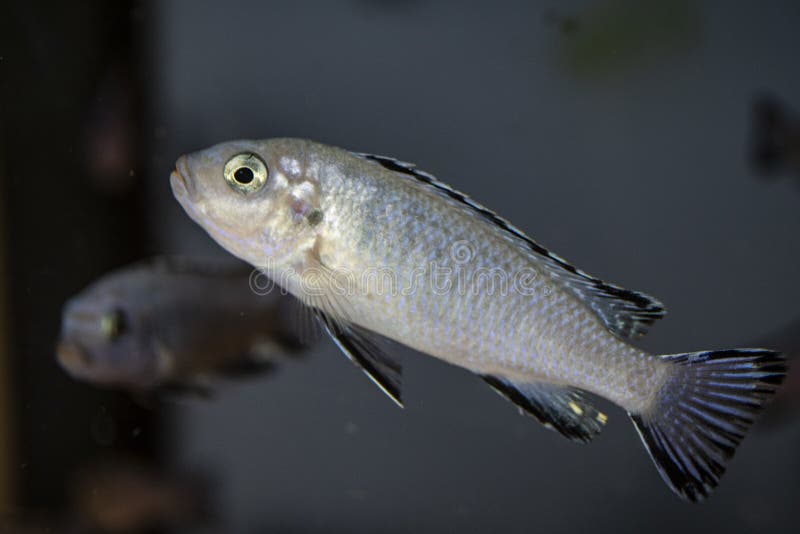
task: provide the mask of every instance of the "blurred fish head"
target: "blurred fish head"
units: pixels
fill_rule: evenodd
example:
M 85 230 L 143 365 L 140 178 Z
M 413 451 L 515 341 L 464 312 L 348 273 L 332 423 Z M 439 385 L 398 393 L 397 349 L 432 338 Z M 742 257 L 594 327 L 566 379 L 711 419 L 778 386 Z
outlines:
M 147 332 L 149 327 L 146 316 L 136 311 L 129 298 L 122 294 L 103 288 L 92 288 L 68 301 L 63 310 L 61 330 L 57 347 L 57 359 L 64 370 L 77 379 L 103 385 L 115 386 L 146 387 L 156 374 L 157 359 L 152 356 L 156 348 L 152 346 L 151 337 Z
M 305 250 L 312 249 L 322 216 L 318 203 L 318 182 L 309 173 L 303 155 L 305 141 L 289 139 L 272 139 L 261 141 L 234 141 L 223 143 L 179 158 L 171 177 L 171 187 L 176 198 L 191 218 L 207 231 L 213 239 L 233 254 L 254 265 L 262 267 L 291 265 Z

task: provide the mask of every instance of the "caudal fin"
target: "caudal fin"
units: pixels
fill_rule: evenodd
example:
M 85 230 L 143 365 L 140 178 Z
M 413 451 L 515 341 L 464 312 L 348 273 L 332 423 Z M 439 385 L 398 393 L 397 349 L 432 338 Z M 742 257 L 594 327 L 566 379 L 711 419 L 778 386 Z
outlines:
M 703 500 L 716 486 L 736 448 L 766 403 L 773 395 L 785 376 L 786 368 L 785 360 L 779 353 L 758 349 L 738 349 L 663 356 L 678 367 L 662 387 L 652 407 L 646 413 L 630 415 L 662 478 L 679 496 L 693 502 Z

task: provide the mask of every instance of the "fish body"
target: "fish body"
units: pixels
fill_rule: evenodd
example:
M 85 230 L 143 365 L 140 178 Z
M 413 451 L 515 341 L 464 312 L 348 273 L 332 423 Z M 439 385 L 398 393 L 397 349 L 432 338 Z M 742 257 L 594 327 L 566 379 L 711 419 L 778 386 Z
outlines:
M 502 236 L 496 227 L 474 216 L 472 209 L 419 182 L 364 159 L 362 170 L 341 171 L 322 162 L 314 166 L 330 176 L 317 175 L 323 212 L 340 211 L 348 216 L 332 218 L 319 232 L 316 244 L 320 262 L 335 273 L 353 274 L 344 310 L 352 322 L 413 348 L 482 375 L 500 375 L 516 381 L 538 381 L 575 386 L 607 397 L 630 411 L 640 411 L 648 406 L 657 382 L 663 379 L 665 362 L 633 348 L 609 332 L 593 312 L 547 277 L 543 269 L 530 261 L 530 252 Z M 315 256 L 299 260 L 298 271 L 314 268 Z M 322 161 L 333 161 L 347 157 L 332 148 Z M 377 276 L 389 272 L 395 288 Z M 520 276 L 528 275 L 528 286 L 520 286 Z M 294 287 L 291 291 L 302 298 L 303 287 Z M 338 179 L 337 173 L 349 172 L 350 179 Z
M 502 218 L 414 166 L 390 158 L 362 154 L 299 139 L 276 139 L 261 141 L 232 141 L 180 158 L 171 179 L 174 194 L 189 215 L 229 252 L 261 269 L 315 312 L 339 346 L 398 402 L 400 398 L 400 367 L 370 339 L 376 333 L 475 373 L 527 413 L 575 441 L 589 441 L 608 419 L 582 396 L 588 390 L 614 402 L 629 412 L 665 480 L 680 496 L 699 501 L 714 487 L 735 447 L 764 400 L 770 396 L 783 376 L 782 359 L 768 350 L 744 350 L 656 356 L 638 349 L 629 343 L 665 313 L 663 306 L 651 297 L 602 282 L 551 253 Z M 713 378 L 721 372 L 734 377 L 733 396 Z M 697 439 L 684 456 L 674 454 L 674 447 L 683 447 L 689 436 Z M 696 395 L 698 390 L 711 391 L 709 399 Z M 686 421 L 676 419 L 676 406 L 682 411 Z
M 250 283 L 251 269 L 203 260 L 159 258 L 120 269 L 104 276 L 67 302 L 64 307 L 57 356 L 63 368 L 76 378 L 97 384 L 139 391 L 146 391 L 165 386 L 204 389 L 206 380 L 216 374 L 229 374 L 247 369 L 268 368 L 283 355 L 295 354 L 300 345 L 292 323 L 296 312 L 294 299 L 274 293 L 263 295 L 253 292 Z

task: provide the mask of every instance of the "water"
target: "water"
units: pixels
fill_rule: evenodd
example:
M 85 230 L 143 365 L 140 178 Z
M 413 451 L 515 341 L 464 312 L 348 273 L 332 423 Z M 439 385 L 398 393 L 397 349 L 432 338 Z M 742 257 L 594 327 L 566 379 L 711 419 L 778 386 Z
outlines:
M 231 532 L 308 531 L 543 531 L 673 532 L 793 530 L 794 506 L 800 494 L 800 417 L 770 431 L 756 429 L 744 442 L 714 497 L 698 507 L 681 503 L 665 489 L 623 411 L 608 406 L 609 424 L 594 444 L 578 447 L 518 416 L 515 409 L 466 372 L 398 347 L 406 362 L 405 412 L 394 407 L 328 343 L 321 343 L 304 363 L 283 368 L 278 375 L 228 385 L 211 401 L 184 401 L 147 410 L 123 396 L 71 381 L 55 366 L 52 350 L 63 300 L 108 269 L 151 254 L 225 255 L 184 213 L 170 195 L 167 177 L 178 155 L 225 139 L 248 137 L 298 136 L 414 162 L 508 218 L 538 240 L 590 273 L 661 298 L 670 312 L 641 345 L 658 353 L 740 346 L 796 318 L 800 188 L 790 170 L 766 182 L 750 163 L 750 105 L 766 89 L 800 110 L 800 72 L 794 68 L 800 13 L 793 3 L 734 5 L 720 2 L 684 2 L 642 13 L 626 2 L 459 2 L 397 1 L 201 3 L 173 0 L 112 8 L 10 4 L 11 37 L 0 53 L 3 76 L 2 169 L 11 371 L 5 433 L 16 445 L 3 470 L 8 475 L 12 518 L 69 516 L 69 478 L 78 467 L 115 451 L 131 451 L 170 471 L 206 472 L 212 479 L 216 528 Z

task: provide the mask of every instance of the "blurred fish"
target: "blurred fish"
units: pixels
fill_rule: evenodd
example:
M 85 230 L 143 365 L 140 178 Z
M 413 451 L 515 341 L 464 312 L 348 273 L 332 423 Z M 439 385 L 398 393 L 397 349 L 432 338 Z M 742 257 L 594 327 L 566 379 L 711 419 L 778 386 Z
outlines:
M 250 269 L 215 263 L 161 258 L 127 267 L 106 275 L 67 302 L 64 308 L 57 357 L 62 367 L 75 378 L 99 385 L 141 391 L 164 387 L 208 392 L 208 379 L 216 375 L 234 375 L 270 369 L 281 356 L 297 354 L 301 346 L 294 323 L 296 307 L 295 299 L 275 291 L 268 294 L 256 294 L 250 287 Z
M 738 443 L 784 377 L 784 362 L 778 353 L 759 349 L 711 351 L 659 356 L 635 348 L 630 342 L 666 313 L 661 303 L 649 296 L 602 282 L 542 247 L 504 219 L 411 164 L 385 157 L 351 152 L 301 139 L 272 139 L 260 141 L 229 141 L 179 159 L 170 179 L 174 195 L 190 217 L 228 251 L 256 266 L 309 307 L 341 349 L 399 404 L 401 393 L 401 366 L 376 344 L 376 333 L 473 372 L 530 415 L 574 441 L 590 441 L 608 420 L 583 395 L 587 390 L 626 408 L 663 478 L 676 493 L 690 500 L 701 500 L 715 487 Z
M 769 174 L 788 169 L 796 173 L 800 173 L 800 117 L 792 115 L 777 98 L 769 95 L 762 95 L 754 101 L 752 109 L 752 150 L 751 157 L 754 167 L 763 173 Z

